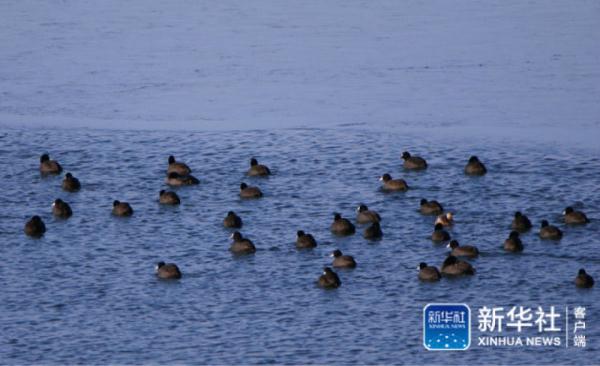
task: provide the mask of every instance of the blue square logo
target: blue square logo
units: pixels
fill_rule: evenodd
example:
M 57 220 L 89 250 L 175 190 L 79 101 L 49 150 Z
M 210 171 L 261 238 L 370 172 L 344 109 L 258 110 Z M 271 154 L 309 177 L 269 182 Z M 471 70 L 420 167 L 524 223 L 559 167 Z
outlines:
M 429 350 L 438 350 L 442 351 L 457 350 L 465 350 L 469 348 L 470 344 L 471 332 L 470 333 L 471 321 L 470 308 L 465 304 L 427 304 L 423 310 L 423 343 L 425 348 Z

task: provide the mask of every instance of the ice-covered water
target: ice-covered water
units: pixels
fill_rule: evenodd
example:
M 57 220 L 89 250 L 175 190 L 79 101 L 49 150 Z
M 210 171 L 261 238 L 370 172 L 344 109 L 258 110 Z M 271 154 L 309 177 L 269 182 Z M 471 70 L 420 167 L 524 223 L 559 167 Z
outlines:
M 589 134 L 599 135 L 600 35 L 600 4 L 596 1 L 503 1 L 474 2 L 470 1 L 329 1 L 280 2 L 271 0 L 210 2 L 189 0 L 168 4 L 140 1 L 63 1 L 59 2 L 3 1 L 0 5 L 0 124 L 165 129 L 245 129 L 287 126 L 332 126 L 351 123 L 377 128 L 431 127 L 453 135 L 469 129 L 492 135 L 526 136 L 593 142 Z
M 577 290 L 571 282 L 581 266 L 600 279 L 600 261 L 596 240 L 600 225 L 600 199 L 598 195 L 600 116 L 600 7 L 596 1 L 500 1 L 496 2 L 444 1 L 221 2 L 5 1 L 0 4 L 0 204 L 0 329 L 0 363 L 436 363 L 590 363 L 599 357 L 597 289 Z M 587 348 L 481 348 L 475 342 L 469 351 L 450 354 L 425 351 L 422 345 L 421 310 L 428 302 L 465 302 L 472 306 L 587 306 Z M 428 241 L 432 220 L 416 212 L 421 197 L 438 200 L 457 215 L 452 234 L 463 244 L 477 244 L 483 255 L 473 263 L 478 273 L 472 278 L 425 284 L 418 282 L 415 267 L 422 260 L 439 267 L 447 250 Z M 359 234 L 340 240 L 327 231 L 334 210 L 352 218 L 357 204 L 365 203 L 383 215 L 384 240 L 369 244 Z M 566 229 L 561 243 L 542 243 L 533 232 L 524 235 L 525 253 L 507 256 L 501 249 L 514 210 L 523 210 L 537 225 L 544 218 Z M 184 203 L 178 208 L 160 207 L 157 202 L 169 153 L 189 163 L 201 181 L 200 186 L 177 189 Z M 241 214 L 246 226 L 241 231 L 255 242 L 259 252 L 248 258 L 232 258 L 227 250 L 229 232 L 221 227 L 221 220 L 230 208 Z M 340 272 L 342 288 L 324 292 L 313 285 L 335 247 L 357 257 L 358 269 Z M 40 153 L 48 152 L 83 182 L 80 193 L 63 193 L 59 177 L 41 178 L 37 169 Z M 175 261 L 185 275 L 178 283 L 157 282 L 152 269 L 158 260 Z M 586 211 L 593 221 L 585 227 L 567 228 L 560 225 L 560 212 L 569 204 Z M 382 194 L 377 177 L 386 172 L 406 179 L 412 188 L 408 193 Z M 421 173 L 403 172 L 399 156 L 405 149 L 427 158 L 431 168 Z M 49 230 L 41 240 L 28 239 L 21 229 L 32 214 L 41 214 Z M 475 180 L 462 175 L 462 166 L 475 153 L 488 165 L 489 175 Z M 243 174 L 252 155 L 275 171 L 270 179 L 246 179 Z M 264 199 L 242 203 L 236 195 L 241 180 L 262 187 Z M 50 202 L 59 197 L 72 204 L 75 216 L 65 221 L 51 217 Z M 294 247 L 295 231 L 301 229 L 314 234 L 320 247 L 300 253 Z M 122 220 L 109 215 L 113 199 L 131 202 L 136 214 Z

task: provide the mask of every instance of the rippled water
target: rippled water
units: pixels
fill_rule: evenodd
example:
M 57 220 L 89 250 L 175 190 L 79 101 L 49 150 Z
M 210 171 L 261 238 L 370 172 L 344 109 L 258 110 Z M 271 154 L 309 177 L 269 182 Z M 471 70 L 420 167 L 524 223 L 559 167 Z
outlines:
M 368 363 L 585 363 L 598 358 L 598 290 L 577 290 L 571 282 L 580 266 L 600 280 L 598 170 L 599 156 L 577 146 L 537 145 L 508 139 L 485 140 L 429 136 L 425 138 L 398 131 L 385 133 L 342 127 L 333 129 L 294 129 L 273 131 L 171 132 L 80 130 L 36 130 L 5 129 L 0 132 L 0 188 L 3 198 L 0 208 L 0 282 L 3 294 L 0 309 L 2 363 Z M 588 307 L 588 347 L 583 350 L 559 348 L 494 349 L 472 346 L 470 350 L 454 354 L 426 352 L 422 345 L 421 311 L 428 302 L 465 302 L 473 308 L 484 305 L 582 305 Z M 416 212 L 420 198 L 437 199 L 457 216 L 451 234 L 463 244 L 476 244 L 483 254 L 472 262 L 478 273 L 473 277 L 428 284 L 419 282 L 415 268 L 421 260 L 439 266 L 447 252 L 444 246 L 433 245 L 429 239 L 433 219 Z M 333 238 L 328 229 L 334 210 L 354 219 L 356 205 L 364 203 L 381 214 L 384 239 L 369 243 L 359 234 L 346 238 Z M 157 203 L 169 153 L 190 164 L 201 185 L 176 189 L 182 200 L 181 207 L 162 207 Z M 354 256 L 359 264 L 355 270 L 338 271 L 343 285 L 335 291 L 323 291 L 313 284 L 336 247 Z M 228 251 L 230 232 L 220 225 L 228 209 L 237 211 L 245 221 L 242 233 L 254 241 L 259 251 L 253 256 L 234 258 Z M 66 193 L 60 189 L 60 177 L 41 178 L 38 171 L 39 154 L 47 152 L 83 182 L 80 193 Z M 522 236 L 526 251 L 520 255 L 507 255 L 501 248 L 515 210 L 523 210 L 537 228 Z M 412 189 L 405 193 L 387 194 L 380 192 L 377 177 L 386 172 L 406 179 Z M 568 204 L 584 210 L 593 221 L 585 227 L 563 227 L 559 214 Z M 185 276 L 178 282 L 166 282 L 155 279 L 154 264 L 160 260 L 176 262 Z M 539 222 L 545 218 L 563 228 L 566 236 L 558 243 L 541 242 L 536 235 Z M 427 158 L 431 167 L 425 172 L 403 172 L 399 156 L 404 149 Z M 41 240 L 27 238 L 22 231 L 25 221 L 33 214 L 41 215 L 49 230 Z M 478 154 L 490 172 L 483 178 L 468 178 L 461 171 L 471 154 Z M 268 180 L 243 176 L 252 155 L 271 167 L 274 174 Z M 300 229 L 314 234 L 320 246 L 302 253 L 294 248 L 295 232 Z M 52 218 L 50 204 L 59 197 L 71 204 L 75 215 L 66 221 Z M 243 202 L 237 195 L 241 180 L 261 187 L 264 199 Z M 114 199 L 130 202 L 136 213 L 130 218 L 115 218 L 109 213 Z

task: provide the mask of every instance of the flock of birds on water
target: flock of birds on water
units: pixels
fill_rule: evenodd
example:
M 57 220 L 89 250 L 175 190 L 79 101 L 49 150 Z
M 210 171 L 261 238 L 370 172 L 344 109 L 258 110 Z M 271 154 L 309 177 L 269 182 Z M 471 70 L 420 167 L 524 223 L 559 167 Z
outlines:
M 434 243 L 447 243 L 450 252 L 443 262 L 440 269 L 422 262 L 418 267 L 418 278 L 423 281 L 439 281 L 444 276 L 466 276 L 475 274 L 475 269 L 466 259 L 479 257 L 478 247 L 467 245 L 460 245 L 457 240 L 452 240 L 445 227 L 453 225 L 453 214 L 445 211 L 439 201 L 420 199 L 420 214 L 436 216 L 431 239 Z M 174 156 L 169 156 L 165 183 L 170 186 L 182 186 L 199 184 L 199 180 L 191 175 L 192 171 L 187 164 L 175 160 Z M 514 215 L 509 236 L 504 242 L 504 251 L 517 253 L 525 250 L 519 235 L 532 229 L 532 224 L 525 214 L 517 211 Z M 379 223 L 381 218 L 377 212 L 362 204 L 357 209 L 356 223 L 367 226 L 362 235 L 368 239 L 377 239 L 383 236 Z M 231 236 L 232 242 L 229 249 L 234 255 L 247 255 L 255 252 L 256 248 L 252 241 L 244 236 L 237 230 Z M 355 235 L 356 227 L 350 220 L 335 212 L 330 228 L 333 234 L 339 236 Z M 176 264 L 161 262 L 156 265 L 156 274 L 160 279 L 173 280 L 181 278 L 182 273 Z M 317 282 L 320 287 L 330 289 L 339 287 L 341 283 L 339 276 L 329 267 L 325 267 Z M 391 192 L 409 190 L 408 184 L 402 179 L 394 179 L 387 173 L 380 177 L 383 191 Z M 63 170 L 58 162 L 50 159 L 49 154 L 43 154 L 40 159 L 40 171 L 43 176 L 61 174 Z M 47 227 L 37 214 L 25 224 L 24 230 L 27 236 L 42 237 Z M 357 264 L 354 258 L 336 249 L 331 254 L 333 268 L 355 268 Z M 590 222 L 583 212 L 567 207 L 563 213 L 564 223 L 570 225 L 583 225 Z M 408 170 L 427 170 L 427 161 L 421 157 L 413 156 L 408 152 L 404 152 L 402 156 L 404 168 Z M 564 234 L 559 228 L 549 224 L 547 220 L 542 220 L 539 235 L 543 240 L 560 240 Z M 487 173 L 485 165 L 475 156 L 471 156 L 464 168 L 464 174 L 471 176 L 481 176 Z M 296 248 L 301 249 L 309 249 L 317 246 L 316 238 L 300 229 L 297 233 Z M 52 206 L 53 215 L 67 220 L 73 213 L 68 203 L 56 198 Z M 253 177 L 266 177 L 272 174 L 270 169 L 253 158 L 250 161 L 250 167 L 246 174 Z M 259 188 L 241 182 L 239 196 L 243 199 L 260 199 L 263 195 Z M 66 173 L 62 182 L 62 189 L 69 192 L 78 192 L 81 188 L 81 182 L 70 173 Z M 159 191 L 159 203 L 166 205 L 177 205 L 181 202 L 177 192 L 163 190 Z M 112 214 L 116 216 L 132 216 L 133 210 L 129 203 L 114 200 Z M 594 284 L 594 279 L 581 268 L 574 280 L 576 286 L 582 288 L 591 288 Z M 239 229 L 243 226 L 242 220 L 234 211 L 229 211 L 223 221 L 224 228 Z

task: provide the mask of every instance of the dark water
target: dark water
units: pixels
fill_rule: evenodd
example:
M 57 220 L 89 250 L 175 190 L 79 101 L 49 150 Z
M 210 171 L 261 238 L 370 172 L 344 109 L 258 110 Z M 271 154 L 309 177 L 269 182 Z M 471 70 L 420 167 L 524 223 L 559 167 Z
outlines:
M 598 175 L 600 160 L 595 152 L 579 147 L 520 142 L 508 139 L 489 140 L 415 136 L 401 132 L 369 132 L 349 127 L 332 129 L 171 133 L 167 132 L 80 130 L 39 131 L 12 129 L 0 130 L 0 189 L 3 198 L 0 207 L 0 289 L 1 363 L 388 363 L 589 363 L 599 359 L 598 289 L 577 290 L 571 282 L 580 266 L 600 280 Z M 587 306 L 587 348 L 481 348 L 474 343 L 467 352 L 443 353 L 428 352 L 422 347 L 421 307 L 430 302 L 464 302 L 472 306 Z M 416 212 L 421 197 L 440 200 L 457 218 L 451 234 L 463 244 L 477 244 L 483 255 L 472 262 L 478 272 L 474 277 L 429 284 L 419 283 L 415 267 L 422 261 L 439 266 L 445 257 L 446 248 L 429 242 L 433 219 Z M 343 239 L 333 237 L 328 230 L 334 210 L 354 219 L 356 205 L 363 202 L 381 213 L 384 239 L 370 244 L 359 234 Z M 161 207 L 157 201 L 169 153 L 190 164 L 201 185 L 177 189 L 183 203 L 179 208 Z M 355 270 L 338 271 L 343 283 L 339 290 L 323 291 L 313 284 L 329 260 L 326 255 L 336 248 L 355 256 L 359 264 Z M 252 239 L 259 249 L 254 256 L 234 259 L 228 251 L 230 233 L 220 225 L 227 210 L 236 210 L 245 222 L 242 233 Z M 525 253 L 510 256 L 501 250 L 513 213 L 517 208 L 529 216 L 537 228 L 523 236 Z M 62 192 L 59 177 L 41 178 L 38 172 L 38 156 L 46 151 L 83 182 L 79 193 Z M 376 179 L 384 172 L 406 179 L 412 188 L 408 193 L 383 194 Z M 178 263 L 185 276 L 178 282 L 166 282 L 155 279 L 154 266 L 159 259 Z M 584 210 L 593 221 L 585 227 L 563 227 L 559 215 L 568 204 Z M 431 168 L 421 173 L 403 172 L 399 155 L 406 149 L 427 158 Z M 541 242 L 535 234 L 542 218 L 560 226 L 566 235 L 559 243 Z M 22 231 L 26 219 L 35 214 L 41 215 L 49 229 L 41 240 L 27 238 Z M 243 176 L 251 155 L 270 166 L 275 175 L 267 179 L 250 179 Z M 483 178 L 467 178 L 461 171 L 470 154 L 478 154 L 490 172 Z M 295 232 L 300 229 L 314 234 L 319 244 L 315 250 L 299 252 L 294 248 Z M 241 201 L 237 195 L 241 180 L 260 186 L 266 197 L 253 201 Z M 51 217 L 51 202 L 59 197 L 71 204 L 75 215 L 67 221 Z M 114 199 L 131 202 L 136 214 L 130 218 L 115 218 L 109 213 Z

